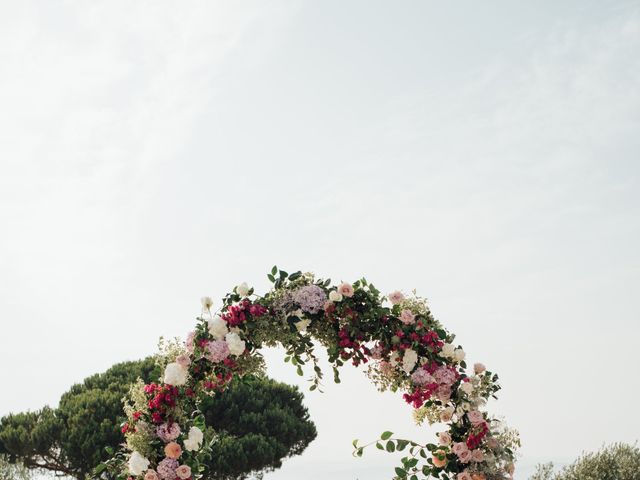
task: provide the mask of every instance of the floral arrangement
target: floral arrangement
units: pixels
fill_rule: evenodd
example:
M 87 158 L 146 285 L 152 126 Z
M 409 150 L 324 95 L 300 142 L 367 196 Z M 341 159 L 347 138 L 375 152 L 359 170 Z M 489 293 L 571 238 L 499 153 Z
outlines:
M 402 391 L 404 400 L 413 406 L 416 421 L 446 426 L 437 436 L 437 442 L 424 445 L 413 441 L 393 438 L 392 432 L 384 432 L 379 440 L 368 444 L 390 452 L 407 449 L 409 453 L 395 470 L 396 478 L 432 477 L 453 480 L 488 480 L 513 478 L 515 451 L 519 444 L 518 434 L 484 411 L 485 402 L 499 390 L 498 377 L 478 362 L 468 372 L 464 350 L 432 315 L 425 300 L 413 294 L 409 296 L 397 291 L 384 296 L 366 280 L 332 285 L 330 280 L 316 279 L 313 274 L 298 272 L 289 274 L 274 267 L 268 275 L 274 287 L 262 297 L 244 283 L 225 296 L 218 312 L 212 312 L 213 302 L 209 297 L 202 298 L 202 313 L 198 318 L 195 330 L 189 333 L 185 342 L 163 342 L 157 360 L 164 373 L 157 383 L 133 385 L 124 406 L 127 420 L 122 429 L 126 442 L 124 448 L 95 470 L 97 477 L 104 472 L 119 480 L 188 480 L 206 477 L 206 464 L 218 439 L 215 431 L 206 426 L 198 408 L 200 398 L 221 392 L 233 377 L 264 371 L 264 362 L 259 350 L 264 346 L 283 345 L 286 350 L 285 361 L 291 363 L 301 376 L 308 365 L 312 367 L 311 390 L 320 389 L 323 373 L 313 350 L 317 342 L 326 348 L 335 381 L 339 382 L 339 368 L 347 362 L 367 366 L 367 374 L 381 390 Z M 354 441 L 354 454 L 360 457 L 367 446 Z

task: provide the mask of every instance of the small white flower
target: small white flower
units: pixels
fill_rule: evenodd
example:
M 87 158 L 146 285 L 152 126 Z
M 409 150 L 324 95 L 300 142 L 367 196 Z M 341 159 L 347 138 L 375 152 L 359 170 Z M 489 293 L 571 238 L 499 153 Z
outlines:
M 440 419 L 442 423 L 448 423 L 452 419 L 454 412 L 454 407 L 450 406 L 442 410 L 440 414 Z
M 240 337 L 237 333 L 230 332 L 232 333 L 226 333 L 225 340 L 229 348 L 229 352 L 233 355 L 238 356 L 243 354 L 246 348 L 246 344 Z
M 201 303 L 204 311 L 210 311 L 210 310 L 213 305 L 213 301 L 211 297 L 207 296 L 201 298 Z
M 249 292 L 249 288 L 246 282 L 242 283 L 236 287 L 236 293 L 242 297 L 246 297 L 247 296 Z
M 129 471 L 132 475 L 137 476 L 142 474 L 149 467 L 150 461 L 146 458 L 136 451 L 131 454 L 128 464 Z
M 197 427 L 194 426 L 190 428 L 187 439 L 183 441 L 186 451 L 194 451 L 199 450 L 203 441 L 203 432 Z
M 227 324 L 218 314 L 214 318 L 208 321 L 208 325 L 209 333 L 217 340 L 221 340 L 228 333 L 228 329 Z
M 456 362 L 460 362 L 464 360 L 466 355 L 466 354 L 462 348 L 459 348 L 454 351 L 454 358 Z
M 295 323 L 295 326 L 299 333 L 300 332 L 306 332 L 312 320 L 308 319 L 304 319 Z
M 390 357 L 389 362 L 389 364 L 393 367 L 394 367 L 398 364 L 400 360 L 400 356 L 398 352 L 393 352 Z
M 340 293 L 334 290 L 329 293 L 329 300 L 333 302 L 338 302 L 342 301 L 343 297 Z
M 402 368 L 407 374 L 411 373 L 417 362 L 418 358 L 417 354 L 413 349 L 409 349 L 404 352 L 403 360 L 403 364 Z
M 182 366 L 176 362 L 172 362 L 167 365 L 165 369 L 164 376 L 164 383 L 174 386 L 180 386 L 185 384 L 187 380 L 188 372 L 188 368 Z

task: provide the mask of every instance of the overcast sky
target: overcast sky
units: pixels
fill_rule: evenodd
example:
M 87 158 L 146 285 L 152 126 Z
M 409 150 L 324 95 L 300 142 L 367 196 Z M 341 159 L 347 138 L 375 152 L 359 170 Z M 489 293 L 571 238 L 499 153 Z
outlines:
M 218 298 L 242 280 L 264 291 L 270 266 L 316 271 L 317 275 L 350 282 L 364 275 L 384 291 L 416 289 L 431 301 L 432 312 L 457 334 L 471 361 L 482 361 L 502 376 L 503 393 L 490 407 L 522 431 L 521 479 L 538 460 L 567 461 L 606 442 L 638 440 L 640 418 L 635 410 L 640 391 L 637 356 L 640 338 L 640 1 L 536 1 L 376 2 L 363 0 L 310 2 L 0 2 L 0 380 L 0 415 L 54 404 L 70 385 L 117 362 L 153 354 L 159 335 L 183 337 L 193 324 L 203 294 Z M 430 442 L 434 431 L 413 426 L 409 407 L 396 395 L 378 393 L 361 372 L 346 368 L 343 384 L 305 396 L 320 435 L 303 456 L 290 460 L 266 479 L 389 479 L 397 459 L 374 450 L 357 460 L 351 457 L 351 439 L 373 439 L 386 428 Z M 268 354 L 271 376 L 304 386 L 278 351 Z

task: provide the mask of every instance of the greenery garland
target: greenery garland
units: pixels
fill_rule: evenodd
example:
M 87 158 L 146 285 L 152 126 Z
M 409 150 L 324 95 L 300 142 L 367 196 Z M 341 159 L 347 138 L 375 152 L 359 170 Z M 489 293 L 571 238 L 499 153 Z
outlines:
M 308 365 L 312 367 L 311 391 L 320 388 L 323 374 L 314 351 L 314 340 L 326 348 L 336 382 L 340 381 L 339 368 L 349 361 L 356 366 L 366 365 L 368 375 L 380 390 L 404 391 L 403 398 L 414 407 L 416 421 L 447 426 L 435 443 L 424 444 L 396 438 L 388 431 L 369 445 L 391 452 L 408 449 L 408 454 L 395 470 L 396 478 L 433 477 L 452 480 L 489 480 L 513 478 L 515 450 L 519 445 L 517 433 L 483 411 L 486 401 L 500 389 L 497 376 L 478 363 L 468 373 L 464 350 L 454 343 L 454 337 L 432 315 L 425 300 L 415 295 L 407 296 L 397 291 L 384 296 L 364 278 L 351 284 L 332 285 L 330 280 L 316 279 L 312 273 L 287 273 L 274 266 L 268 276 L 274 287 L 262 297 L 244 283 L 225 296 L 220 311 L 212 312 L 213 301 L 208 297 L 202 299 L 203 311 L 193 332 L 188 335 L 186 343 L 166 343 L 159 356 L 165 376 L 157 383 L 134 385 L 124 408 L 128 421 L 123 427 L 127 447 L 96 469 L 96 474 L 118 479 L 183 480 L 206 478 L 212 447 L 221 439 L 207 426 L 198 406 L 202 400 L 223 390 L 233 377 L 264 371 L 264 361 L 260 351 L 261 347 L 283 345 L 286 350 L 285 361 L 290 362 L 301 376 Z M 366 446 L 354 442 L 354 455 L 361 456 Z

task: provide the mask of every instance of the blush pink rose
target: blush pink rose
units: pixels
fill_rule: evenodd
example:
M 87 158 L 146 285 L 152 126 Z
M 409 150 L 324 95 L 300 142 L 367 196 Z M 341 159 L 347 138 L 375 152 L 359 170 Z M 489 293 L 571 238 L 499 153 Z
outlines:
M 439 432 L 438 435 L 439 441 L 441 445 L 450 445 L 452 441 L 451 435 L 447 432 Z
M 391 293 L 388 296 L 389 301 L 394 305 L 396 305 L 400 303 L 405 299 L 404 295 L 400 292 L 399 291 L 395 291 Z
M 176 469 L 176 473 L 179 478 L 183 480 L 186 480 L 191 477 L 191 470 L 189 466 L 187 465 L 181 465 Z
M 415 322 L 415 316 L 410 310 L 406 309 L 403 309 L 400 315 L 400 318 L 401 322 L 407 325 L 416 323 Z
M 498 441 L 493 437 L 487 437 L 486 440 L 487 445 L 490 449 L 494 449 L 498 448 Z
M 180 457 L 182 453 L 182 450 L 179 444 L 175 442 L 171 442 L 166 445 L 164 450 L 165 452 L 166 457 L 173 459 L 176 459 Z
M 475 426 L 482 424 L 484 422 L 484 418 L 483 414 L 479 411 L 471 411 L 467 413 L 467 416 L 470 422 Z
M 455 454 L 459 456 L 463 452 L 468 451 L 468 448 L 465 442 L 458 442 L 453 445 L 452 450 Z
M 145 474 L 144 479 L 147 480 L 159 480 L 159 477 L 156 471 L 149 469 Z
M 456 478 L 456 480 L 472 480 L 472 478 L 470 474 L 466 471 L 464 471 L 460 473 L 459 472 Z
M 476 449 L 471 451 L 471 460 L 474 462 L 483 462 L 484 460 L 484 455 L 483 451 L 479 449 Z
M 475 363 L 474 366 L 474 373 L 476 374 L 480 374 L 487 370 L 486 369 L 485 365 L 481 363 Z
M 471 451 L 467 450 L 463 451 L 458 455 L 459 460 L 463 463 L 469 463 L 471 460 Z
M 338 293 L 339 293 L 345 297 L 352 297 L 354 293 L 354 289 L 352 285 L 348 283 L 342 283 L 337 289 Z
M 184 354 L 180 354 L 176 359 L 176 363 L 183 367 L 187 367 L 191 364 L 191 360 L 189 356 Z

